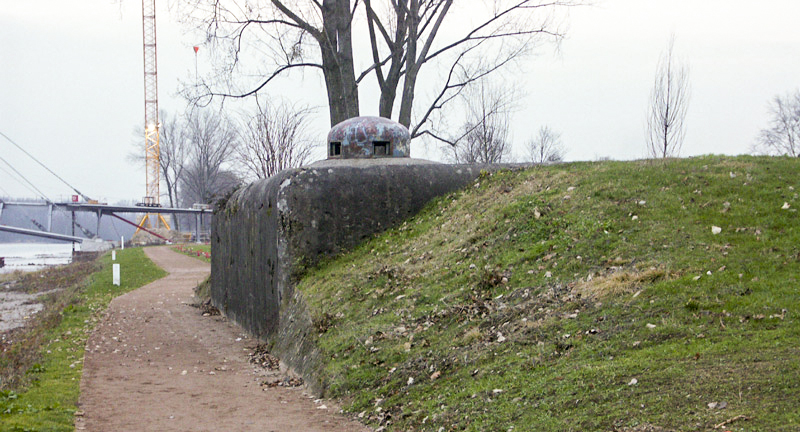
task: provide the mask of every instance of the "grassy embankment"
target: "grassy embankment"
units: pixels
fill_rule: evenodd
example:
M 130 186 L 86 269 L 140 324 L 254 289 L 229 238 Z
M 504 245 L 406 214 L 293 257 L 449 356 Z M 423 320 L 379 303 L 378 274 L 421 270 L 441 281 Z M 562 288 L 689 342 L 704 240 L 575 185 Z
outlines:
M 184 244 L 171 247 L 174 251 L 199 259 L 206 262 L 211 262 L 211 252 L 209 244 Z
M 164 276 L 165 272 L 148 259 L 141 248 L 117 251 L 117 258 L 121 271 L 121 287 L 112 285 L 110 252 L 93 262 L 82 262 L 22 276 L 17 285 L 30 292 L 58 288 L 62 289 L 43 298 L 45 310 L 36 315 L 28 326 L 7 335 L 13 342 L 4 344 L 0 359 L 0 431 L 73 431 L 86 340 L 105 309 L 113 298 Z
M 211 249 L 210 244 L 184 244 L 175 246 L 171 249 L 175 251 L 205 262 L 211 262 Z M 196 297 L 200 303 L 200 307 L 209 308 L 211 307 L 210 300 L 210 275 L 206 279 L 197 286 L 194 291 Z M 216 308 L 208 309 L 208 311 L 214 311 L 215 315 L 220 313 Z
M 342 398 L 346 408 L 370 424 L 387 426 L 387 430 L 557 431 L 634 430 L 703 430 L 800 431 L 800 223 L 798 217 L 800 182 L 798 158 L 706 157 L 668 161 L 577 163 L 500 173 L 479 179 L 474 186 L 431 203 L 421 214 L 351 252 L 310 272 L 298 286 L 308 302 L 317 331 L 316 340 L 328 359 L 329 396 Z

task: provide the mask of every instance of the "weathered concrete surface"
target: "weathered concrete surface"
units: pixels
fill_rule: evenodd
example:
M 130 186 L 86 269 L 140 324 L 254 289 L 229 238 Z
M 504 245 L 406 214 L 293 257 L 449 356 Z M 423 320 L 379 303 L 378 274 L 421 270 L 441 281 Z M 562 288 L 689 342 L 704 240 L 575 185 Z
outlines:
M 324 383 L 315 383 L 316 350 L 303 339 L 312 326 L 300 296 L 294 293 L 293 285 L 307 267 L 318 263 L 321 258 L 334 256 L 389 228 L 415 214 L 432 198 L 449 193 L 470 184 L 485 167 L 470 165 L 448 165 L 410 162 L 401 164 L 383 159 L 351 164 L 329 161 L 309 168 L 288 170 L 240 189 L 215 213 L 212 243 L 212 301 L 225 315 L 259 338 L 272 341 L 274 353 L 302 374 L 311 387 L 319 393 L 324 392 Z
M 357 158 L 396 157 L 405 158 L 409 157 L 410 132 L 405 126 L 386 118 L 370 116 L 362 116 L 348 119 L 337 124 L 330 131 L 327 137 L 329 147 L 328 158 Z M 383 152 L 377 152 L 375 144 L 383 145 Z M 331 147 L 338 144 L 339 154 L 335 153 Z

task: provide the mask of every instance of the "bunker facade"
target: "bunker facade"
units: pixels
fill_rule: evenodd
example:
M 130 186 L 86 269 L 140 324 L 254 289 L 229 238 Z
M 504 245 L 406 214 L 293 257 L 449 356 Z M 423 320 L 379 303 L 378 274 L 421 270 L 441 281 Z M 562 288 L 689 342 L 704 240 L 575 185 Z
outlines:
M 324 394 L 325 384 L 316 380 L 319 352 L 306 335 L 314 329 L 300 293 L 295 292 L 294 286 L 308 268 L 317 264 L 321 259 L 337 255 L 416 214 L 433 198 L 452 192 L 472 183 L 484 169 L 496 169 L 500 166 L 446 165 L 408 158 L 407 135 L 382 120 L 355 120 L 341 128 L 335 127 L 328 136 L 341 142 L 343 153 L 305 168 L 285 170 L 267 179 L 258 181 L 238 190 L 224 203 L 218 204 L 213 220 L 211 289 L 212 303 L 230 319 L 258 338 L 270 342 L 271 350 L 302 375 L 314 393 Z M 374 142 L 387 141 L 391 156 L 374 155 Z

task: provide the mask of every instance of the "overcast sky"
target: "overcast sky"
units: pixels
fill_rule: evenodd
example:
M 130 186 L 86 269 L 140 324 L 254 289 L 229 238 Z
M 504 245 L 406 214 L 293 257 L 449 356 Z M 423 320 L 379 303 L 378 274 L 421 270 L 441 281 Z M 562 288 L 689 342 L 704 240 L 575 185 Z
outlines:
M 800 88 L 800 2 L 792 0 L 596 0 L 594 5 L 570 10 L 568 35 L 558 49 L 546 45 L 525 62 L 525 73 L 514 76 L 525 94 L 515 115 L 512 132 L 517 156 L 523 155 L 522 143 L 545 124 L 562 133 L 568 160 L 636 159 L 644 156 L 644 124 L 648 98 L 658 60 L 674 33 L 676 55 L 689 64 L 691 87 L 686 140 L 681 155 L 747 153 L 756 135 L 768 122 L 767 103 L 775 96 Z M 143 85 L 141 3 L 137 0 L 39 0 L 35 2 L 0 0 L 0 130 L 86 194 L 110 202 L 141 199 L 144 194 L 144 168 L 129 161 L 128 155 L 143 143 Z M 176 94 L 179 81 L 193 79 L 196 59 L 191 46 L 201 44 L 202 38 L 177 23 L 177 13 L 161 1 L 158 14 L 159 107 L 176 113 L 186 105 Z M 53 200 L 66 200 L 72 192 L 0 137 L 0 154 Z M 7 166 L 0 161 L 0 195 L 33 197 L 37 195 L 18 181 Z M 325 102 L 323 97 L 300 98 L 310 89 L 321 88 L 321 79 L 310 72 L 297 84 L 307 91 L 300 93 L 281 85 L 284 97 L 313 105 Z M 413 157 L 439 158 L 436 147 L 412 143 Z M 314 126 L 322 141 L 327 131 L 327 113 L 322 109 Z M 198 58 L 201 74 L 209 61 L 202 47 Z M 361 115 L 376 114 L 365 105 Z

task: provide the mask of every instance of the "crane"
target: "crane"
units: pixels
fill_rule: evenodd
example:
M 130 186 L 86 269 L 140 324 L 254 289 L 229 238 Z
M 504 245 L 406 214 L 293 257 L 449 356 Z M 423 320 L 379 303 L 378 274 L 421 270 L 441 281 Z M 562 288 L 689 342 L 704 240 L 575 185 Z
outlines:
M 157 65 L 156 32 L 156 11 L 155 0 L 142 0 L 143 20 L 143 45 L 144 67 L 145 131 L 146 192 L 145 196 L 141 205 L 147 207 L 160 207 L 160 142 L 158 110 Z M 161 214 L 149 213 L 143 216 L 139 223 L 141 227 L 150 226 L 149 219 L 153 217 L 156 227 L 161 222 L 165 228 L 170 229 L 169 225 Z

